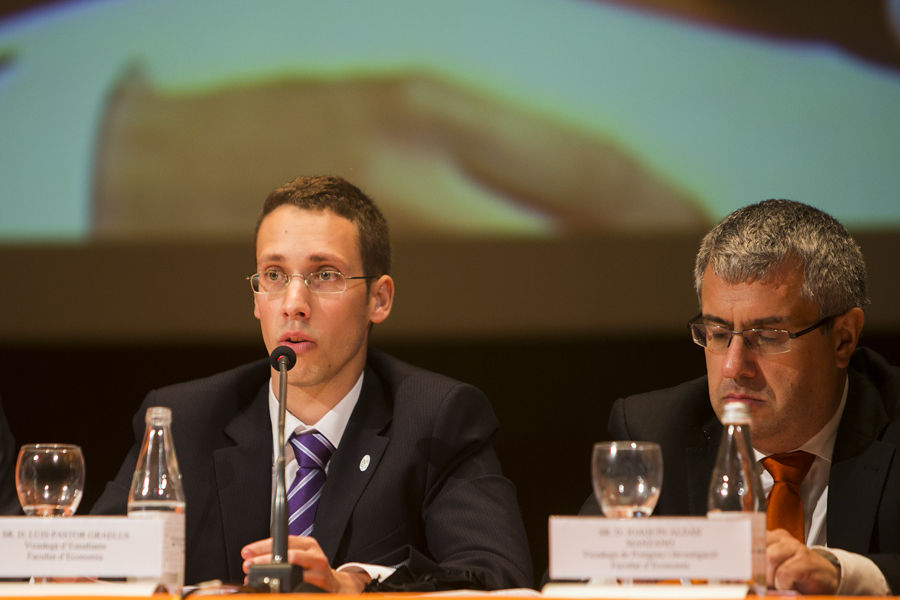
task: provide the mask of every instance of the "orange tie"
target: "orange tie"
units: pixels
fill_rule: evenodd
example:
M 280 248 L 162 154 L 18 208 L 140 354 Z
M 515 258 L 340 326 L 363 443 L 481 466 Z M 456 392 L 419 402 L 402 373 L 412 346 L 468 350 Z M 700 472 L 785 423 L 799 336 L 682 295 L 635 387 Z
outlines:
M 807 473 L 815 457 L 811 454 L 803 451 L 797 451 L 789 453 L 775 454 L 762 459 L 762 464 L 774 479 L 774 484 L 770 491 L 767 501 L 767 531 L 779 528 L 784 529 L 801 542 L 805 542 L 803 505 L 799 491 L 800 485 Z

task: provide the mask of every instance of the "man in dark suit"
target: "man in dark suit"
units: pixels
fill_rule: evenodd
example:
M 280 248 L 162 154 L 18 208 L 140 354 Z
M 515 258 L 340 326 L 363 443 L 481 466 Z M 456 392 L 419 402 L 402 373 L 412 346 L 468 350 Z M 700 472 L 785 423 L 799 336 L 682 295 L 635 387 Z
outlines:
M 900 590 L 900 422 L 897 417 L 900 398 L 900 370 L 870 350 L 857 348 L 867 301 L 865 264 L 857 244 L 836 220 L 813 207 L 785 200 L 770 200 L 740 209 L 724 219 L 704 238 L 697 256 L 694 276 L 701 312 L 690 324 L 693 340 L 706 350 L 707 376 L 671 388 L 616 400 L 609 419 L 611 438 L 658 441 L 664 454 L 664 483 L 655 514 L 705 514 L 710 477 L 722 431 L 721 419 L 726 402 L 745 402 L 751 414 L 751 435 L 756 455 L 763 465 L 800 459 L 806 473 L 791 493 L 802 510 L 797 537 L 771 524 L 767 533 L 767 576 L 769 587 L 815 594 L 890 594 Z M 760 471 L 767 496 L 777 483 L 768 466 Z M 582 512 L 599 514 L 596 501 L 589 497 Z
M 493 446 L 498 424 L 487 398 L 476 388 L 412 366 L 368 347 L 369 328 L 389 317 L 394 295 L 387 225 L 379 210 L 360 190 L 340 178 L 304 176 L 274 191 L 266 200 L 256 231 L 257 273 L 249 277 L 254 294 L 254 309 L 267 350 L 289 345 L 297 354 L 297 364 L 288 372 L 286 440 L 293 432 L 320 435 L 334 451 L 324 458 L 325 482 L 317 501 L 310 502 L 314 516 L 311 533 L 288 537 L 288 560 L 303 567 L 305 581 L 334 592 L 359 592 L 374 577 L 389 576 L 397 566 L 460 586 L 486 589 L 532 586 L 529 552 L 513 485 L 503 477 Z M 239 580 L 252 564 L 269 562 L 272 544 L 269 534 L 273 460 L 277 404 L 272 387 L 275 373 L 265 360 L 202 379 L 150 392 L 134 421 L 136 440 L 140 440 L 146 407 L 160 405 L 172 408 L 176 453 L 182 470 L 186 501 L 186 582 L 214 579 Z M 94 506 L 94 513 L 123 512 L 138 449 L 134 446 L 116 478 Z M 288 482 L 299 467 L 289 450 Z

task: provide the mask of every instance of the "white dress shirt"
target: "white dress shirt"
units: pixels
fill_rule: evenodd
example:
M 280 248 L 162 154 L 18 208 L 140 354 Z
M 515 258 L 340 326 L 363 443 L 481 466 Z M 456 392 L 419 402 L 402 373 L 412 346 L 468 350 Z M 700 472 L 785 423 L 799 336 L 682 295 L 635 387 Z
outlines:
M 299 467 L 292 449 L 288 440 L 293 433 L 319 432 L 337 449 L 347 425 L 361 393 L 363 378 L 361 373 L 358 380 L 347 394 L 317 422 L 312 424 L 306 424 L 288 411 L 285 414 L 285 429 L 284 433 L 285 447 L 285 484 L 290 485 Z M 272 429 L 273 451 L 273 468 L 278 449 L 278 423 L 279 409 L 277 397 L 273 388 L 274 380 L 270 380 L 269 393 L 269 410 Z M 326 466 L 326 474 L 328 469 L 329 462 Z
M 835 413 L 822 429 L 797 449 L 813 454 L 815 458 L 800 487 L 800 493 L 803 504 L 806 544 L 813 549 L 826 550 L 838 560 L 841 570 L 841 577 L 837 595 L 890 595 L 890 589 L 883 574 L 873 561 L 862 555 L 835 548 L 827 548 L 826 520 L 828 487 L 833 451 L 838 429 L 847 399 L 848 383 L 846 379 L 841 403 Z M 767 497 L 774 483 L 772 476 L 766 469 L 761 467 L 761 478 L 764 493 Z M 761 461 L 766 455 L 754 449 L 756 460 Z

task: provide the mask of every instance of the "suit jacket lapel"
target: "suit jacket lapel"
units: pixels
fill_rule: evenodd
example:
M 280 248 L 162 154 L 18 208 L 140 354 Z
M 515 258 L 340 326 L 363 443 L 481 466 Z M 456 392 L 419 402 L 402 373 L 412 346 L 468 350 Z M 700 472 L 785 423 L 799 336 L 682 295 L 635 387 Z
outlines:
M 882 491 L 894 451 L 891 445 L 874 440 L 889 422 L 879 392 L 866 379 L 851 372 L 847 401 L 838 431 L 833 453 L 829 481 L 827 516 L 827 545 L 863 553 L 868 552 Z
M 214 451 L 214 464 L 219 502 L 221 509 L 223 533 L 230 578 L 237 581 L 244 577 L 240 569 L 240 552 L 242 545 L 260 538 L 260 532 L 268 532 L 271 507 L 272 472 L 272 440 L 271 425 L 268 410 L 268 383 L 260 387 L 251 405 L 244 411 L 237 414 L 225 428 L 225 435 L 234 443 Z
M 385 431 L 391 420 L 391 410 L 380 380 L 371 368 L 367 368 L 361 393 L 341 440 L 328 468 L 328 476 L 318 505 L 313 536 L 317 539 L 330 562 L 334 565 L 341 542 L 355 506 L 377 468 L 388 442 Z

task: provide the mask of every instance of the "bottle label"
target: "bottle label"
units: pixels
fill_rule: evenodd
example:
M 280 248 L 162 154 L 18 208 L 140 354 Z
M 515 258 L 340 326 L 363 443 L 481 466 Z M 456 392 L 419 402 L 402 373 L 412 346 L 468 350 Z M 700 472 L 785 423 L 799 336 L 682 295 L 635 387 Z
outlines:
M 762 585 L 763 590 L 766 586 L 766 513 L 762 512 L 754 512 L 750 513 L 752 536 L 751 546 L 752 558 L 753 584 L 756 586 Z
M 184 581 L 185 533 L 185 516 L 183 506 L 168 511 L 152 510 L 137 510 L 130 508 L 128 516 L 132 518 L 151 519 L 157 519 L 162 522 L 163 532 L 162 563 L 163 573 L 160 581 L 170 594 L 180 594 Z
M 750 521 L 751 531 L 751 578 L 750 583 L 758 594 L 766 589 L 766 513 L 757 511 L 710 511 L 706 516 L 711 519 L 723 520 L 734 519 L 744 519 Z

